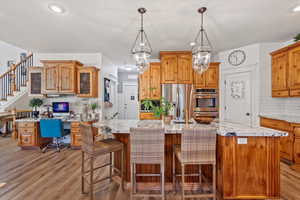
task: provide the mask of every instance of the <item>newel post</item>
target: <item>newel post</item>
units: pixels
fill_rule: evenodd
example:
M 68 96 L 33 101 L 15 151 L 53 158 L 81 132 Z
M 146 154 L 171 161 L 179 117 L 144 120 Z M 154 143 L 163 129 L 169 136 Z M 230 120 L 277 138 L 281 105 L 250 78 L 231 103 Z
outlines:
M 12 79 L 10 79 L 11 83 L 11 88 L 12 92 L 16 91 L 16 66 L 14 63 L 11 68 L 10 78 Z
M 12 112 L 11 110 L 13 116 L 12 127 L 12 138 L 16 140 L 18 137 L 17 129 L 16 120 L 17 112 L 15 107 L 13 110 L 12 108 Z

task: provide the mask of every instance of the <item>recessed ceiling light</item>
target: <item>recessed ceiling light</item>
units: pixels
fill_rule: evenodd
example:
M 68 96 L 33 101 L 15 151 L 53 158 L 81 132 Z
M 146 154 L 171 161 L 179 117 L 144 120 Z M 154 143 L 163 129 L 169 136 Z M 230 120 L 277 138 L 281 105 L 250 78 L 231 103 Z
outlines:
M 299 12 L 300 10 L 300 5 L 296 6 L 293 10 L 295 12 Z
M 191 46 L 195 46 L 197 44 L 195 42 L 191 42 L 190 45 Z
M 56 13 L 61 14 L 65 12 L 65 9 L 62 7 L 56 4 L 50 4 L 48 7 L 52 12 Z

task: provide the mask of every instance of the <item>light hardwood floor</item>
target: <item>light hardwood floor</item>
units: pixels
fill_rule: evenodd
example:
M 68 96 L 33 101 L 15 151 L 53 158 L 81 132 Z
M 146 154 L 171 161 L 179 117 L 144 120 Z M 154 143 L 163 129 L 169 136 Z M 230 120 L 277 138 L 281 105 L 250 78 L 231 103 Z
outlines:
M 9 138 L 4 138 L 0 137 L 0 200 L 88 200 L 88 196 L 81 195 L 80 172 L 80 166 L 81 160 L 80 151 L 66 149 L 59 153 L 56 153 L 51 150 L 44 154 L 41 153 L 35 150 L 29 150 L 23 151 L 18 148 L 15 141 Z M 281 187 L 282 199 L 293 200 L 300 200 L 300 173 L 293 171 L 286 165 L 282 163 L 281 168 Z M 108 186 L 106 190 L 99 190 L 95 195 L 95 199 L 104 200 L 125 200 L 129 199 L 129 191 L 122 192 L 122 191 L 118 183 L 114 182 L 111 184 L 104 184 Z M 167 194 L 167 199 L 171 200 L 180 199 L 180 195 L 169 194 Z

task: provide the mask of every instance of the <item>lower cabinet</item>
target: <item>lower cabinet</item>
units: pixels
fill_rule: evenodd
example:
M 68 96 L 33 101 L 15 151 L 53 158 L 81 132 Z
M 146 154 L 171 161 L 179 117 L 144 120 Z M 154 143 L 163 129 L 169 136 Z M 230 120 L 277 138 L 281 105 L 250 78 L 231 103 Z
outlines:
M 74 149 L 79 149 L 81 148 L 82 138 L 80 131 L 80 122 L 75 121 L 77 122 L 72 122 L 71 125 L 71 148 Z M 98 129 L 93 127 L 93 132 L 94 136 L 98 135 Z M 82 122 L 89 125 L 95 122 L 96 121 L 88 121 L 86 122 Z
M 24 149 L 37 148 L 43 147 L 44 146 L 50 142 L 51 142 L 51 139 L 47 138 L 41 138 L 40 135 L 39 126 L 39 122 L 18 122 L 17 128 L 18 134 L 18 146 L 19 146 Z
M 147 112 L 145 113 L 140 113 L 140 120 L 159 120 L 160 118 L 155 116 L 154 113 L 148 112 L 150 113 Z
M 296 169 L 294 170 L 300 171 L 300 124 L 294 123 L 290 123 L 285 121 L 266 118 L 261 118 L 261 126 L 272 128 L 278 130 L 287 131 L 289 134 L 289 136 L 280 138 L 280 154 L 282 161 L 287 161 L 290 165 L 291 163 L 291 168 Z

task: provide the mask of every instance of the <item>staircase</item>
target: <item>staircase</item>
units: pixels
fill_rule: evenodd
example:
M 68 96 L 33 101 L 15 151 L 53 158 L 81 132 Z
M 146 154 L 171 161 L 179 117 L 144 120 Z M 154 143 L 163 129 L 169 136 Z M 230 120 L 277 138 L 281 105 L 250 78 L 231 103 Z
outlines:
M 22 96 L 28 93 L 27 87 L 28 81 L 28 68 L 32 66 L 33 66 L 33 54 L 31 54 L 22 60 L 18 63 L 11 66 L 9 70 L 0 76 L 0 112 L 4 112 L 6 108 L 11 105 Z

